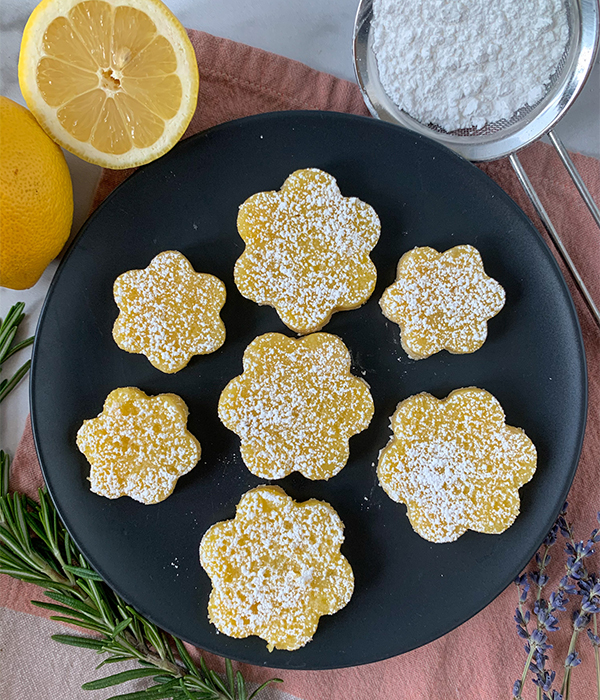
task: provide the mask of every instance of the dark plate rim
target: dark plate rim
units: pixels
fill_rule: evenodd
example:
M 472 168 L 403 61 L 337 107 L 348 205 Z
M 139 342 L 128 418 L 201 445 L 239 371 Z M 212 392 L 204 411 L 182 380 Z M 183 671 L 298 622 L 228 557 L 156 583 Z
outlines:
M 87 218 L 69 245 L 51 282 L 38 319 L 33 347 L 29 389 L 30 415 L 35 448 L 47 490 L 65 527 L 83 555 L 109 586 L 115 590 L 110 577 L 105 575 L 101 567 L 96 567 L 93 557 L 86 548 L 80 546 L 77 536 L 68 524 L 68 512 L 63 513 L 52 492 L 52 478 L 44 465 L 43 450 L 36 428 L 36 407 L 35 394 L 37 383 L 37 357 L 41 334 L 47 310 L 62 273 L 75 247 L 83 237 L 90 225 L 110 203 L 119 190 L 158 162 L 175 156 L 181 148 L 189 148 L 208 135 L 226 129 L 237 128 L 249 122 L 296 118 L 324 119 L 333 118 L 343 121 L 368 123 L 392 132 L 399 130 L 417 141 L 423 141 L 460 163 L 460 167 L 471 167 L 488 181 L 488 186 L 514 210 L 516 214 L 528 224 L 542 244 L 541 249 L 550 261 L 568 300 L 570 315 L 575 327 L 582 370 L 581 377 L 582 419 L 577 441 L 576 458 L 570 468 L 570 475 L 561 493 L 560 504 L 564 502 L 572 484 L 580 458 L 587 423 L 588 402 L 587 361 L 581 328 L 573 299 L 559 265 L 548 244 L 537 228 L 521 208 L 494 180 L 468 160 L 434 140 L 400 126 L 372 118 L 349 113 L 317 110 L 291 110 L 256 114 L 222 123 L 193 135 L 179 142 L 173 149 L 156 161 L 141 166 L 114 189 Z M 394 653 L 367 659 L 357 664 L 345 664 L 310 666 L 293 663 L 293 655 L 289 656 L 292 663 L 266 663 L 259 664 L 242 653 L 230 658 L 239 662 L 267 668 L 291 670 L 332 670 L 380 662 L 399 655 Z M 499 583 L 484 604 L 440 635 L 434 635 L 422 644 L 416 644 L 400 654 L 404 654 L 431 643 L 456 629 L 479 613 L 501 594 L 515 580 L 513 572 Z M 151 612 L 132 602 L 141 614 L 167 632 L 195 646 L 194 642 L 173 632 L 166 626 L 155 621 Z M 517 574 L 523 571 L 542 543 L 543 539 L 520 559 Z M 543 532 L 548 532 L 558 516 L 558 511 L 547 517 Z M 220 656 L 220 652 L 207 647 L 196 647 Z

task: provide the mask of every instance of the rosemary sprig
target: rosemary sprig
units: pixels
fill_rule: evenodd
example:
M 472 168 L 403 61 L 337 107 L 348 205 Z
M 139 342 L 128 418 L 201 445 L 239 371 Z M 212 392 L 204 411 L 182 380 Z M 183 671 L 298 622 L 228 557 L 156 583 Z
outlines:
M 33 343 L 33 336 L 14 345 L 14 341 L 17 331 L 19 325 L 25 316 L 24 311 L 24 302 L 19 302 L 10 308 L 4 320 L 0 320 L 0 371 L 1 373 L 3 363 L 13 355 L 19 351 L 27 347 Z M 10 379 L 3 379 L 0 383 L 0 402 L 2 402 L 10 392 L 21 380 L 27 373 L 31 364 L 31 360 L 27 360 L 14 374 Z
M 61 522 L 45 489 L 39 489 L 39 503 L 20 493 L 8 494 L 9 457 L 0 449 L 0 572 L 42 587 L 47 600 L 32 602 L 39 607 L 52 611 L 51 619 L 92 631 L 95 636 L 64 634 L 52 635 L 54 640 L 61 643 L 95 650 L 97 654 L 106 655 L 97 667 L 136 659 L 142 667 L 107 676 L 84 684 L 81 688 L 88 690 L 106 688 L 144 677 L 152 678 L 155 683 L 146 690 L 112 696 L 124 700 L 157 700 L 161 698 L 176 700 L 253 700 L 266 685 L 281 679 L 271 679 L 249 694 L 244 678 L 238 670 L 235 674 L 230 660 L 226 658 L 226 679 L 222 678 L 207 667 L 202 658 L 197 668 L 180 639 L 168 635 L 146 619 L 119 597 L 90 566 L 78 550 Z
M 249 695 L 245 680 L 240 672 L 234 673 L 231 660 L 225 659 L 226 681 L 209 668 L 201 658 L 199 668 L 195 665 L 181 640 L 167 634 L 147 620 L 118 596 L 91 567 L 77 548 L 62 523 L 45 489 L 39 489 L 39 503 L 23 494 L 8 492 L 10 460 L 6 453 L 0 449 L 0 573 L 40 586 L 49 600 L 31 602 L 37 606 L 57 613 L 50 618 L 94 632 L 95 637 L 64 634 L 52 635 L 54 640 L 61 643 L 95 650 L 97 654 L 106 655 L 97 667 L 136 659 L 142 668 L 121 672 L 83 684 L 82 689 L 92 690 L 116 686 L 131 680 L 148 677 L 155 683 L 145 690 L 111 697 L 129 700 L 157 700 L 161 698 L 176 700 L 252 700 L 268 685 L 282 679 L 270 679 Z M 0 321 L 0 372 L 4 361 L 33 342 L 33 336 L 14 345 L 17 329 L 24 317 L 24 302 L 19 302 L 11 307 L 4 321 Z M 31 364 L 29 359 L 11 378 L 0 381 L 0 402 L 4 399 L 26 374 Z
M 168 635 L 146 619 L 119 597 L 90 566 L 78 550 L 61 522 L 45 489 L 39 489 L 39 503 L 20 493 L 8 494 L 9 457 L 0 450 L 0 573 L 44 587 L 47 601 L 32 601 L 35 605 L 56 613 L 50 618 L 92 631 L 95 637 L 66 634 L 52 635 L 55 641 L 70 645 L 88 648 L 107 655 L 97 666 L 136 659 L 142 668 L 117 673 L 85 684 L 82 689 L 93 690 L 118 685 L 131 680 L 147 677 L 154 679 L 154 685 L 143 691 L 112 696 L 129 700 L 152 700 L 163 698 L 178 700 L 252 700 L 267 684 L 281 680 L 272 678 L 249 695 L 244 678 L 240 672 L 234 673 L 231 661 L 226 659 L 226 680 L 208 668 L 202 659 L 198 668 L 193 662 L 180 639 Z

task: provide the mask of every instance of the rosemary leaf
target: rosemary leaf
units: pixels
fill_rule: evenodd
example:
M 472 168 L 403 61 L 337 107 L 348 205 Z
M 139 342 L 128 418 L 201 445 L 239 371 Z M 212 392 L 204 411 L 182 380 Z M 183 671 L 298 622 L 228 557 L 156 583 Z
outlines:
M 0 449 L 0 497 L 3 498 L 8 494 L 9 480 L 9 473 L 10 459 L 7 453 Z M 0 524 L 4 523 L 3 522 L 2 516 L 0 514 Z
M 162 675 L 158 675 L 153 677 L 153 680 L 158 684 L 162 684 L 173 681 L 172 676 Z
M 133 618 L 129 617 L 120 622 L 113 630 L 111 635 L 113 639 L 123 632 L 130 624 Z
M 82 620 L 86 620 L 86 621 L 90 619 L 88 614 L 77 610 L 60 605 L 48 603 L 42 601 L 32 600 L 31 602 L 34 606 L 49 610 L 55 612 L 67 614 L 67 613 Z
M 90 569 L 75 566 L 65 565 L 64 568 L 66 570 L 80 578 L 101 582 L 103 581 L 102 577 L 94 571 Z
M 182 694 L 185 698 L 187 700 L 196 700 L 196 696 L 191 693 L 186 687 L 183 679 L 180 679 L 180 685 L 182 689 Z
M 15 373 L 10 380 L 3 380 L 0 384 L 0 402 L 2 402 L 28 372 L 31 365 L 31 360 L 27 360 Z
M 99 619 L 96 615 L 96 611 L 91 607 L 71 595 L 63 594 L 51 591 L 46 591 L 45 594 L 48 597 L 73 609 L 79 610 L 81 612 L 86 614 L 94 619 Z
M 105 659 L 96 666 L 96 671 L 105 665 L 115 663 L 119 663 L 124 661 L 131 660 L 131 657 L 127 656 L 113 656 Z
M 229 694 L 235 699 L 235 685 L 233 669 L 232 664 L 230 659 L 226 659 L 225 662 L 226 674 L 227 680 L 229 684 Z
M 283 683 L 283 680 L 278 678 L 274 678 L 266 681 L 262 684 L 255 690 L 253 692 L 247 700 L 253 700 L 262 690 L 268 686 L 273 683 Z
M 16 353 L 25 348 L 33 344 L 34 340 L 34 337 L 30 337 L 13 346 L 7 354 L 3 357 L 2 361 L 6 360 Z
M 229 698 L 229 692 L 227 688 L 219 676 L 213 671 L 209 669 L 208 673 L 209 677 L 216 689 L 222 692 Z
M 102 633 L 104 632 L 104 627 L 100 624 L 99 624 L 85 620 L 79 620 L 72 618 L 61 616 L 50 616 L 50 619 L 56 621 L 61 622 L 67 624 L 73 625 L 87 629 L 97 632 Z
M 237 700 L 247 700 L 247 690 L 245 682 L 243 676 L 239 670 L 236 675 L 237 696 Z
M 0 324 L 0 372 L 4 362 L 14 354 L 28 346 L 33 342 L 33 336 L 14 345 L 14 341 L 17 331 L 19 325 L 25 316 L 23 311 L 25 306 L 23 302 L 19 302 L 11 307 L 5 318 Z M 0 402 L 2 402 L 27 373 L 32 362 L 28 359 L 15 373 L 10 379 L 5 379 L 0 382 Z M 8 491 L 3 486 L 2 496 Z
M 137 700 L 160 700 L 164 698 L 171 698 L 179 686 L 179 680 L 175 679 L 169 683 L 157 686 L 153 686 L 147 690 L 124 694 L 115 696 L 111 696 L 108 700 Z
M 200 679 L 200 674 L 197 669 L 184 645 L 179 639 L 175 637 L 174 639 L 179 656 L 181 660 L 184 664 L 187 669 L 190 673 Z
M 95 690 L 117 685 L 121 684 L 128 681 L 155 675 L 155 670 L 142 668 L 138 669 L 134 669 L 122 672 L 96 680 L 88 682 L 82 685 L 82 689 L 87 690 Z
M 60 634 L 50 636 L 52 639 L 60 643 L 68 645 L 99 650 L 103 650 L 104 646 L 104 642 L 94 638 Z

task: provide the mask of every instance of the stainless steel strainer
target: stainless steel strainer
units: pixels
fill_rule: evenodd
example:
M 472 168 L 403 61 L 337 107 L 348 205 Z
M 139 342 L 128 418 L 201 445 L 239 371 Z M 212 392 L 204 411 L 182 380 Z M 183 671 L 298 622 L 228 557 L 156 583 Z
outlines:
M 510 119 L 487 124 L 481 129 L 464 129 L 448 132 L 434 124 L 423 124 L 399 108 L 386 93 L 380 81 L 376 58 L 372 44 L 372 0 L 361 0 L 354 24 L 354 62 L 357 79 L 366 104 L 373 116 L 400 125 L 434 139 L 472 161 L 489 161 L 508 156 L 516 174 L 579 288 L 596 322 L 600 325 L 600 313 L 515 153 L 545 135 L 549 137 L 596 222 L 600 227 L 600 211 L 593 200 L 562 143 L 552 129 L 570 107 L 583 87 L 593 65 L 598 45 L 600 12 L 597 0 L 566 0 L 569 28 L 568 44 L 544 96 L 535 105 L 523 107 Z

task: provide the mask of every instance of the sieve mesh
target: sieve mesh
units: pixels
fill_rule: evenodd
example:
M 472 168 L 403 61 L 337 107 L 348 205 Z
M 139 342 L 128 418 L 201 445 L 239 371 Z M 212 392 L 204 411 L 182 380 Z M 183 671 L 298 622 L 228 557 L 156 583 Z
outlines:
M 567 45 L 557 66 L 546 87 L 545 94 L 535 104 L 522 106 L 510 119 L 504 119 L 475 128 L 447 131 L 435 124 L 423 124 L 399 108 L 386 93 L 379 77 L 376 57 L 372 45 L 373 35 L 371 31 L 372 13 L 372 0 L 361 0 L 357 13 L 354 30 L 354 57 L 356 76 L 365 101 L 373 115 L 434 139 L 472 161 L 489 161 L 514 153 L 548 133 L 565 113 L 579 93 L 592 67 L 597 46 L 599 30 L 599 11 L 598 0 L 563 0 L 567 12 L 568 34 Z
M 516 112 L 509 120 L 503 119 L 488 123 L 480 128 L 473 127 L 447 131 L 437 124 L 418 122 L 430 130 L 440 134 L 460 137 L 484 137 L 492 135 L 502 135 L 508 129 L 518 124 L 535 110 L 543 108 L 562 88 L 562 78 L 572 50 L 577 49 L 577 44 L 574 40 L 576 35 L 572 28 L 577 25 L 576 9 L 573 3 L 566 0 L 566 5 L 568 28 L 568 40 L 560 60 L 546 87 L 546 93 L 533 105 L 526 104 Z M 418 121 L 403 110 L 400 110 L 411 120 Z

